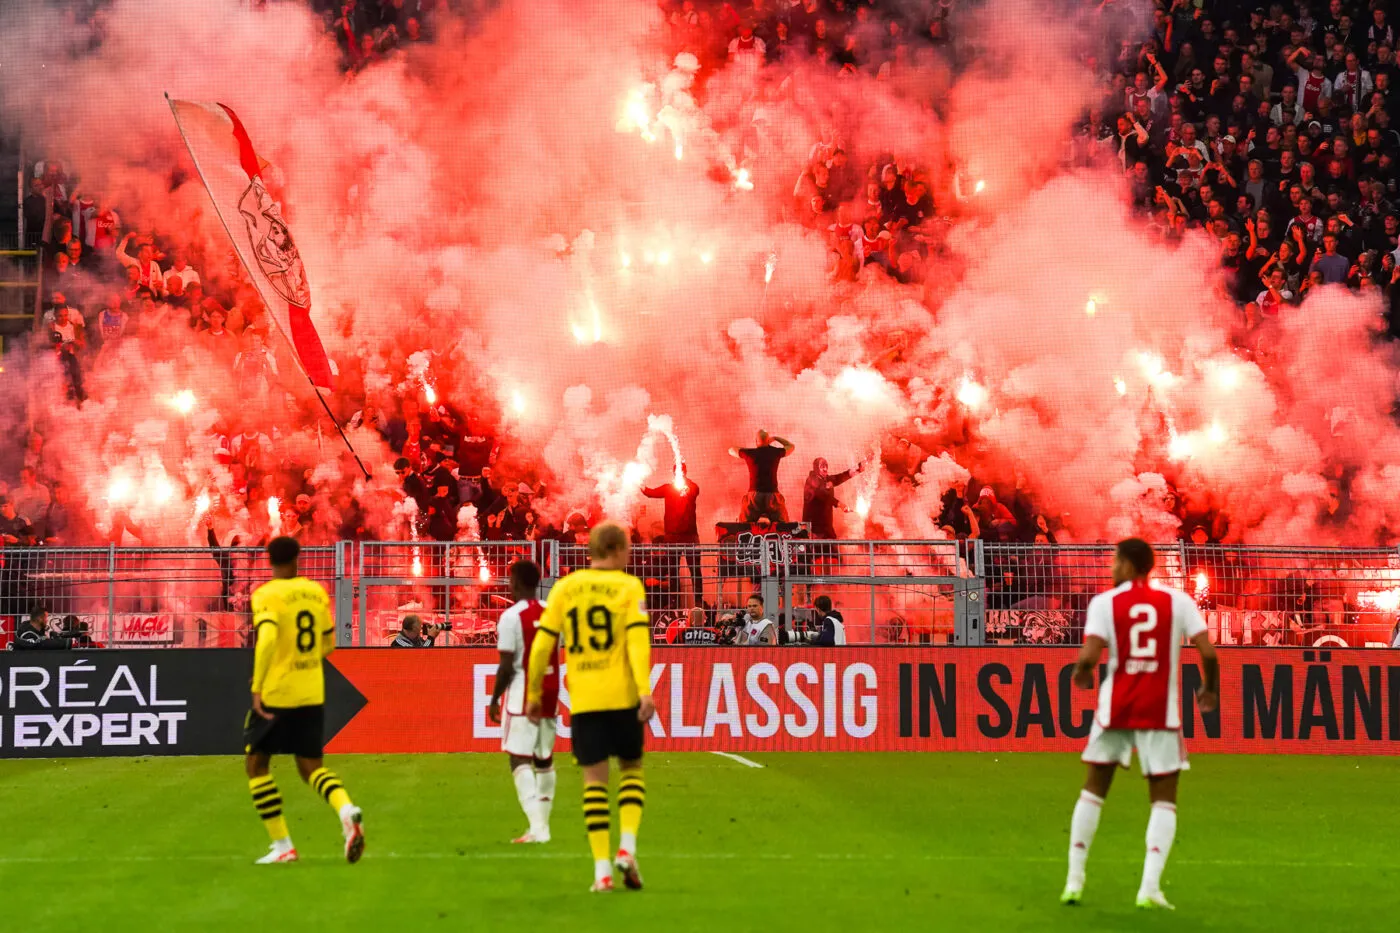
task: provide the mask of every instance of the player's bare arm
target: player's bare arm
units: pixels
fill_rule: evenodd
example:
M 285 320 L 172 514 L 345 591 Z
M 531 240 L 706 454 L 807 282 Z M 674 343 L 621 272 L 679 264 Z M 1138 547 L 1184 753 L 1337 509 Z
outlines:
M 1086 638 L 1075 664 L 1073 679 L 1074 684 L 1083 689 L 1094 689 L 1094 673 L 1106 644 L 1102 638 L 1090 635 Z
M 1218 656 L 1214 646 L 1210 641 L 1209 632 L 1201 632 L 1191 639 L 1199 654 L 1203 669 L 1203 683 L 1197 694 L 1197 703 L 1204 712 L 1214 711 L 1218 707 L 1219 689 L 1219 665 Z
M 499 655 L 499 660 L 493 692 L 488 709 L 488 714 L 492 723 L 499 723 L 501 719 L 501 700 L 512 681 L 514 676 L 514 652 L 501 651 Z

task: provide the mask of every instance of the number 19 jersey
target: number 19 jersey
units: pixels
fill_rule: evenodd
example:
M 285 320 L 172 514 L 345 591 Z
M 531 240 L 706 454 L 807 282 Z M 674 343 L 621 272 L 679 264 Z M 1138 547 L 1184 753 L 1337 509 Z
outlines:
M 635 625 L 649 628 L 644 587 L 639 579 L 621 570 L 602 570 L 587 568 L 568 574 L 552 586 L 539 628 L 558 636 L 563 644 L 570 712 L 579 713 L 628 709 L 638 705 L 640 698 L 628 657 L 626 632 Z
M 291 708 L 324 704 L 323 658 L 332 651 L 334 632 L 327 593 L 319 583 L 303 577 L 274 579 L 258 587 L 252 595 L 251 606 L 255 634 L 264 625 L 274 625 L 277 635 L 276 646 L 262 688 L 262 702 L 268 707 Z
M 1107 673 L 1100 690 L 1096 721 L 1104 729 L 1180 729 L 1180 648 L 1184 637 L 1190 639 L 1207 629 L 1194 600 L 1185 593 L 1147 581 L 1128 581 L 1093 598 L 1087 609 L 1085 636 L 1097 636 L 1107 642 Z

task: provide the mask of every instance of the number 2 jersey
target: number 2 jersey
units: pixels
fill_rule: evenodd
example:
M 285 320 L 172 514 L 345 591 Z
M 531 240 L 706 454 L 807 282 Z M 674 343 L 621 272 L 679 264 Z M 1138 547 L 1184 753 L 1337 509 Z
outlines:
M 563 645 L 570 710 L 575 714 L 637 707 L 642 693 L 650 693 L 650 627 L 645 607 L 645 588 L 639 579 L 621 570 L 588 569 L 577 570 L 560 579 L 552 588 L 538 629 L 558 637 Z M 529 698 L 541 698 L 543 667 L 554 647 L 551 639 L 537 638 L 530 656 Z
M 1180 650 L 1183 638 L 1191 639 L 1207 629 L 1194 600 L 1185 593 L 1146 581 L 1128 581 L 1093 598 L 1087 609 L 1085 636 L 1097 636 L 1107 642 L 1107 673 L 1100 689 L 1096 720 L 1102 728 L 1140 730 L 1180 728 Z
M 287 708 L 320 705 L 324 703 L 324 683 L 322 659 L 334 649 L 334 632 L 327 593 L 319 583 L 302 577 L 274 579 L 258 587 L 252 594 L 251 604 L 256 646 L 252 691 L 261 695 L 265 707 Z

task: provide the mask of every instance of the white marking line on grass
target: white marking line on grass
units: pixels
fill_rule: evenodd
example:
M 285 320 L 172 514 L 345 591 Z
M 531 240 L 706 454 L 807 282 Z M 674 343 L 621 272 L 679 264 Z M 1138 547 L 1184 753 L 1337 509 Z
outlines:
M 734 761 L 748 767 L 762 769 L 763 765 L 736 754 L 719 751 L 712 751 L 711 753 Z
M 981 862 L 1061 863 L 1063 856 L 1028 856 L 981 854 L 927 853 L 920 855 L 889 855 L 858 853 L 806 853 L 802 854 L 730 852 L 694 853 L 652 851 L 646 856 L 650 860 L 711 861 L 752 860 L 764 861 Z M 0 865 L 18 864 L 170 863 L 177 862 L 240 862 L 252 865 L 252 855 L 195 853 L 182 855 L 80 856 L 0 856 Z M 527 850 L 400 853 L 396 852 L 366 853 L 365 860 L 437 861 L 442 860 L 489 861 L 541 860 L 579 860 L 583 855 L 572 851 L 541 851 L 533 848 Z M 1261 867 L 1265 868 L 1398 870 L 1400 865 L 1340 861 L 1320 862 L 1232 859 L 1182 859 L 1172 859 L 1171 864 L 1219 867 Z M 302 861 L 342 861 L 342 855 L 301 855 Z M 1138 858 L 1100 858 L 1100 862 L 1138 863 Z

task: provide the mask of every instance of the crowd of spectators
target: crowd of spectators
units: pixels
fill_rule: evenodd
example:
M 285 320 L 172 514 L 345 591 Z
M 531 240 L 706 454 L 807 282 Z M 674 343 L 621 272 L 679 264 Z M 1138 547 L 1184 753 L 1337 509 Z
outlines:
M 313 0 L 312 7 L 320 14 L 340 45 L 348 66 L 353 69 L 363 68 L 387 57 L 402 44 L 430 40 L 434 33 L 434 19 L 440 8 L 447 5 L 437 0 Z
M 1150 34 L 1116 44 L 1086 43 L 1082 58 L 1102 82 L 1102 100 L 1085 115 L 1066 162 L 1106 164 L 1122 173 L 1132 206 L 1168 243 L 1194 227 L 1219 240 L 1225 289 L 1240 307 L 1237 350 L 1266 364 L 1269 327 L 1315 288 L 1331 285 L 1378 293 L 1393 307 L 1400 240 L 1395 81 L 1395 36 L 1385 5 L 1238 4 L 1224 0 L 1158 0 Z M 187 334 L 194 353 L 230 373 L 251 400 L 278 395 L 279 364 L 265 312 L 235 264 L 156 230 L 132 230 L 109 200 L 85 187 L 54 158 L 34 164 L 22 210 L 30 242 L 45 244 L 45 304 L 40 339 L 52 343 L 68 400 L 82 406 L 90 392 L 86 372 L 131 334 Z M 660 0 L 673 49 L 694 53 L 705 71 L 746 68 L 755 74 L 755 99 L 798 61 L 844 76 L 865 75 L 937 111 L 941 102 L 923 99 L 916 76 L 935 63 L 961 68 L 971 50 L 952 40 L 954 0 L 922 5 L 876 3 L 871 0 Z M 425 539 L 584 540 L 592 515 L 584 506 L 551 523 L 546 475 L 502 454 L 490 417 L 424 401 L 413 391 L 365 398 L 345 426 L 376 431 L 394 452 L 399 494 L 417 507 L 408 533 Z M 823 125 L 796 179 L 784 216 L 827 238 L 832 279 L 857 286 L 877 276 L 918 284 L 941 252 L 941 230 L 977 192 L 955 162 L 935 167 L 889 151 L 856 164 L 837 125 Z M 348 493 L 322 496 L 310 478 L 316 464 L 289 461 L 262 422 L 231 415 L 215 428 L 219 461 L 228 464 L 237 498 L 255 515 L 275 496 L 283 505 L 282 527 L 312 541 L 402 535 L 405 530 L 373 526 L 370 509 Z M 1014 484 L 960 483 L 946 489 L 935 522 L 951 537 L 1053 544 L 1056 530 L 1019 477 Z M 429 0 L 311 0 L 345 51 L 347 69 L 363 68 L 404 42 L 431 37 L 442 4 Z M 0 506 L 0 539 L 11 544 L 80 539 L 64 490 L 43 464 L 43 437 L 35 432 Z M 830 474 L 818 458 L 804 487 L 801 517 L 819 537 L 835 536 L 834 509 L 849 509 L 851 471 Z M 695 544 L 697 485 L 653 487 L 645 494 L 667 501 L 657 540 Z M 1223 540 L 1230 523 L 1214 504 L 1171 496 L 1185 539 L 1198 544 Z M 786 504 L 763 468 L 751 473 L 750 496 L 736 513 L 756 528 L 789 520 Z M 928 452 L 907 436 L 888 443 L 881 468 L 908 482 Z M 113 539 L 141 535 L 135 524 L 116 516 Z M 1346 476 L 1337 476 L 1333 498 L 1344 513 Z M 463 526 L 463 505 L 473 505 L 474 528 Z M 1097 14 L 1115 17 L 1115 4 L 1103 3 Z
M 1396 261 L 1400 224 L 1396 202 L 1400 180 L 1396 37 L 1388 3 L 1193 4 L 1176 0 L 1157 4 L 1152 34 L 1143 41 L 1124 43 L 1111 63 L 1102 104 L 1088 115 L 1079 135 L 1085 157 L 1108 152 L 1127 176 L 1134 208 L 1169 241 L 1197 228 L 1218 240 L 1227 293 L 1242 307 L 1236 345 L 1243 354 L 1266 363 L 1271 325 L 1315 289 L 1332 284 L 1381 297 L 1390 334 L 1400 334 Z

